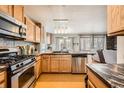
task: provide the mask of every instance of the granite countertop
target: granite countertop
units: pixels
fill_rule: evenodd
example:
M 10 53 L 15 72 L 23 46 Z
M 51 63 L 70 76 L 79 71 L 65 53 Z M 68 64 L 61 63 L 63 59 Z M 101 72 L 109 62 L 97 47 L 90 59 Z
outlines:
M 119 88 L 123 88 L 124 86 L 124 64 L 88 64 L 87 67 L 91 70 L 98 76 L 100 76 L 98 77 L 102 79 L 101 80 L 109 86 L 113 88 L 116 88 L 114 87 Z
M 95 53 L 96 52 L 87 51 L 83 51 L 81 52 L 75 52 L 63 53 L 59 53 L 47 52 L 41 53 L 41 55 L 46 55 L 44 54 L 49 55 L 80 55 L 84 54 L 89 55 L 94 55 Z

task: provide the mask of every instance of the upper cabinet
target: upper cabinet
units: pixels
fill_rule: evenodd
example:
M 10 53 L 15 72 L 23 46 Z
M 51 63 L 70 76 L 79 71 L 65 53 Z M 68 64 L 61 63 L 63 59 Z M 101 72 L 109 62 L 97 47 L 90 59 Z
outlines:
M 44 36 L 43 38 L 41 35 L 43 31 L 41 31 L 42 29 L 41 28 L 41 24 L 39 23 L 38 22 L 36 26 L 36 23 L 31 20 L 30 18 L 26 17 L 24 17 L 24 6 L 20 5 L 0 5 L 0 12 L 1 12 L 12 17 L 21 22 L 26 24 L 27 25 L 26 36 L 26 41 L 32 42 L 35 43 L 39 43 L 43 40 Z
M 0 11 L 15 18 L 16 19 L 21 22 L 24 22 L 24 6 L 20 5 L 0 5 Z
M 26 37 L 26 41 L 35 42 L 35 37 L 34 36 L 35 32 L 34 34 L 35 30 L 35 24 L 27 17 L 25 17 L 25 23 L 27 26 Z
M 109 36 L 118 35 L 124 35 L 124 6 L 119 5 L 121 6 L 117 5 L 111 5 L 107 6 L 107 16 L 108 26 L 107 24 L 108 28 L 108 31 L 107 32 Z
M 24 6 L 20 5 L 13 5 L 13 17 L 19 21 L 24 22 Z
M 8 15 L 12 16 L 12 6 L 10 5 L 0 5 L 0 11 L 7 14 Z
M 39 28 L 36 24 L 35 29 L 35 42 L 40 43 L 41 39 L 41 31 L 40 26 Z

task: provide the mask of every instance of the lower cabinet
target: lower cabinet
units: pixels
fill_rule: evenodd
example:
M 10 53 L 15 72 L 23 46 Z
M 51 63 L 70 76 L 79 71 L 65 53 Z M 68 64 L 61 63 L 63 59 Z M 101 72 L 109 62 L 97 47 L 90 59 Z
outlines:
M 64 55 L 66 56 L 62 55 L 61 57 L 60 64 L 60 70 L 59 68 L 60 72 L 71 72 L 71 65 L 72 62 L 71 58 L 72 60 L 71 55 Z
M 95 86 L 91 83 L 92 82 L 88 80 L 88 88 L 95 88 Z
M 43 55 L 42 58 L 42 72 L 46 72 L 57 73 L 63 73 L 61 72 L 71 73 L 71 62 L 72 64 L 71 60 L 72 62 L 71 58 L 72 60 L 71 55 Z
M 40 56 L 36 58 L 35 70 L 36 78 L 37 79 L 40 75 L 42 71 L 42 67 L 41 64 L 42 66 L 41 61 L 41 57 Z
M 88 76 L 88 87 L 91 88 L 110 88 L 100 79 L 98 79 L 100 78 L 93 73 L 95 72 L 92 72 L 89 68 L 87 72 Z
M 0 71 L 0 88 L 6 88 L 7 86 L 7 80 L 6 71 L 2 71 L 1 73 Z
M 43 55 L 42 58 L 42 63 L 41 61 L 42 65 L 42 72 L 50 72 L 50 64 L 51 66 L 50 59 L 50 55 Z
M 51 67 L 51 72 L 59 72 L 60 62 L 60 55 L 51 55 L 51 64 L 50 69 Z

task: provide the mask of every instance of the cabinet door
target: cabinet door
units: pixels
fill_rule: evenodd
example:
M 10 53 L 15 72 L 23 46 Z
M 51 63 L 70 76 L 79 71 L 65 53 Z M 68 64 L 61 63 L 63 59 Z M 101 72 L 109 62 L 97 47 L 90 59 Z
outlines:
M 7 86 L 7 80 L 6 71 L 2 71 L 4 72 L 0 72 L 0 88 L 6 88 Z
M 36 26 L 35 27 L 35 34 L 36 32 L 35 37 L 35 41 L 39 43 L 40 43 L 41 37 L 41 32 L 40 27 Z
M 25 20 L 27 22 L 25 22 L 27 26 L 26 35 L 26 41 L 34 42 L 35 40 L 34 35 L 35 25 L 30 19 L 26 17 Z
M 35 72 L 36 80 L 38 77 L 38 72 L 37 65 L 37 61 L 35 64 Z
M 37 56 L 36 59 L 35 71 L 36 77 L 37 79 L 39 77 L 42 71 L 41 62 L 42 58 L 41 60 L 41 56 Z
M 13 8 L 13 17 L 22 22 L 24 22 L 24 6 L 18 5 L 14 5 Z
M 41 72 L 41 62 L 40 59 L 37 63 L 38 73 L 38 78 L 40 76 Z
M 60 55 L 51 55 L 51 72 L 59 72 L 60 62 Z
M 60 69 L 60 72 L 71 72 L 71 62 L 72 64 L 71 59 L 71 55 L 61 55 L 60 66 L 59 65 Z
M 0 5 L 0 11 L 6 13 L 8 15 L 12 16 L 12 6 L 10 5 Z
M 121 16 L 120 20 L 120 24 L 121 30 L 124 30 L 124 5 L 121 5 L 120 8 L 121 13 L 120 11 L 120 18 Z
M 50 56 L 48 55 L 43 55 L 42 58 L 42 72 L 50 72 L 50 64 L 51 66 L 50 60 Z
M 120 25 L 120 6 L 116 6 L 112 5 L 114 6 L 108 6 L 108 21 L 109 21 L 108 25 L 110 26 L 109 29 L 109 33 L 113 33 L 114 32 L 119 31 Z
M 108 32 L 107 30 L 108 35 L 115 34 L 113 33 L 117 34 L 120 34 L 121 31 L 124 30 L 124 6 L 115 5 L 111 5 L 107 7 L 107 14 L 108 28 Z

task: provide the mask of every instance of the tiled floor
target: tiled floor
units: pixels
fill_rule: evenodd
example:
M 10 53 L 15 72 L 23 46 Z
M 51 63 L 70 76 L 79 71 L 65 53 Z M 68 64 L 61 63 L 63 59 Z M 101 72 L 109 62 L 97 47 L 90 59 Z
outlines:
M 84 88 L 84 76 L 86 75 L 78 74 L 42 74 L 39 78 L 37 82 L 36 83 L 35 88 Z

